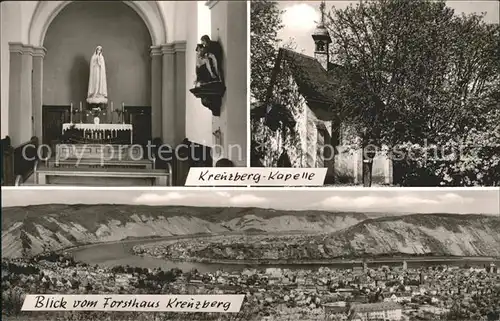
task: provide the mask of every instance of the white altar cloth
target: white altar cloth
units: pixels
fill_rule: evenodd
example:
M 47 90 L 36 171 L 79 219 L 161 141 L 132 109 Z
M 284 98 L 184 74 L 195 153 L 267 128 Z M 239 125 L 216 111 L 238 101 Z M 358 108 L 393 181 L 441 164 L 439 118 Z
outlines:
M 111 137 L 117 137 L 117 133 L 120 131 L 130 131 L 130 142 L 132 145 L 133 137 L 133 133 L 132 135 L 133 128 L 132 124 L 108 124 L 74 123 L 64 123 L 62 127 L 62 133 L 72 128 L 83 131 L 84 135 L 88 135 L 94 139 L 101 139 L 110 138 L 110 137 L 105 137 L 105 131 L 111 131 Z
M 107 130 L 114 131 L 112 130 L 121 131 L 132 131 L 132 124 L 100 124 L 80 123 L 64 123 L 63 126 L 63 132 L 73 127 L 76 129 L 87 131 L 100 131 Z

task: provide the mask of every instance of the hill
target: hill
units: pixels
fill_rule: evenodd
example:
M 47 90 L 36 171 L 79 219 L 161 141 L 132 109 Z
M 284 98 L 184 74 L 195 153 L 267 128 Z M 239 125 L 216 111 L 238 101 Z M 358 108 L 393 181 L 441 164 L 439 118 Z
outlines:
M 44 251 L 55 250 L 90 243 L 115 241 L 133 237 L 169 236 L 202 233 L 234 231 L 273 231 L 332 232 L 352 226 L 368 218 L 364 213 L 338 213 L 315 211 L 285 211 L 259 208 L 159 206 L 111 205 L 73 205 L 51 204 L 20 207 L 8 207 L 2 209 L 2 247 L 3 257 L 17 257 L 37 254 Z
M 182 256 L 188 256 L 196 259 L 231 260 L 242 257 L 248 260 L 320 260 L 338 258 L 342 257 L 347 258 L 401 255 L 406 256 L 421 255 L 444 256 L 493 256 L 500 257 L 500 216 L 446 214 L 413 214 L 410 215 L 368 219 L 346 228 L 333 232 L 316 235 L 300 235 L 276 236 L 264 235 L 249 237 L 213 238 L 213 241 L 203 246 L 188 244 L 184 247 L 176 245 L 169 249 L 169 253 L 182 252 Z
M 399 253 L 418 254 L 432 253 L 436 255 L 471 256 L 500 256 L 500 216 L 446 214 L 415 214 L 404 216 L 369 219 L 343 230 L 326 236 L 322 241 L 326 252 L 347 255 L 363 253 L 372 254 Z

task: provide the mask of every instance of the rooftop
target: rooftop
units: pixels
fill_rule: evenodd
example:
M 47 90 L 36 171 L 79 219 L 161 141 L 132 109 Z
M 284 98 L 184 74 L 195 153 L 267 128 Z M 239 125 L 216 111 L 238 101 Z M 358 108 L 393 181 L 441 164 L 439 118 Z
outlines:
M 341 108 L 343 101 L 339 91 L 351 90 L 358 92 L 366 92 L 365 85 L 361 77 L 354 72 L 340 65 L 332 63 L 328 63 L 328 70 L 325 70 L 316 58 L 284 48 L 280 48 L 276 64 L 274 73 L 280 72 L 283 60 L 287 63 L 288 69 L 297 84 L 299 93 L 303 96 L 309 107 L 315 114 L 318 119 L 325 121 L 330 121 L 341 116 Z M 272 97 L 275 79 L 270 87 L 268 97 Z M 271 78 L 276 79 L 275 73 Z
M 317 27 L 312 36 L 314 40 L 325 40 L 329 43 L 331 43 L 332 42 L 327 29 L 325 26 L 325 3 L 323 0 L 320 6 L 321 16 L 321 20 L 317 26 Z
M 393 310 L 402 309 L 401 305 L 398 304 L 393 302 L 381 302 L 377 303 L 357 304 L 352 304 L 351 310 L 356 313 L 378 312 L 379 311 Z
M 303 96 L 312 110 L 316 113 L 318 118 L 325 120 L 330 120 L 331 116 L 329 113 L 330 106 L 336 105 L 336 98 L 335 89 L 340 86 L 334 78 L 329 77 L 328 73 L 315 58 L 287 49 L 281 48 L 278 57 L 278 65 L 283 60 L 287 62 L 292 76 L 297 84 L 299 93 Z
M 325 26 L 319 25 L 315 30 L 312 36 L 314 40 L 324 40 L 328 42 L 329 43 L 333 42 L 332 41 L 328 31 Z

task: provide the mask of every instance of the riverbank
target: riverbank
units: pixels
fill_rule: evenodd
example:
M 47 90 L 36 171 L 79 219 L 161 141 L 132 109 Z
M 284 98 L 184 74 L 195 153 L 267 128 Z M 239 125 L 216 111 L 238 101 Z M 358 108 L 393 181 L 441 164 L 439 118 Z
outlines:
M 76 247 L 67 248 L 60 251 L 62 253 L 69 253 L 77 261 L 83 262 L 90 265 L 96 265 L 109 268 L 120 265 L 152 269 L 160 268 L 166 270 L 174 268 L 178 268 L 184 271 L 195 269 L 203 273 L 213 273 L 218 270 L 231 271 L 240 271 L 247 267 L 254 267 L 241 262 L 238 264 L 219 264 L 215 262 L 209 263 L 171 260 L 149 256 L 143 256 L 135 255 L 133 250 L 134 246 L 153 245 L 159 243 L 201 238 L 206 238 L 215 234 L 198 234 L 196 235 L 183 235 L 164 237 L 152 237 L 128 239 L 122 241 L 104 242 L 81 245 Z M 216 236 L 241 235 L 241 233 L 235 232 L 227 232 Z M 266 233 L 272 235 L 281 235 L 285 232 Z M 254 231 L 247 234 L 256 234 Z M 301 265 L 298 269 L 306 267 Z
M 240 271 L 246 268 L 262 268 L 275 267 L 279 268 L 315 270 L 322 266 L 327 266 L 335 268 L 350 268 L 354 266 L 360 266 L 365 260 L 368 266 L 379 265 L 398 265 L 406 260 L 409 266 L 413 266 L 433 264 L 478 265 L 489 263 L 500 263 L 500 258 L 488 257 L 415 257 L 407 256 L 371 258 L 316 260 L 201 260 L 176 260 L 169 258 L 160 258 L 147 255 L 134 255 L 135 246 L 150 245 L 170 241 L 203 238 L 208 235 L 199 235 L 163 237 L 152 237 L 128 239 L 122 241 L 88 244 L 63 250 L 63 252 L 69 252 L 77 261 L 81 261 L 91 265 L 97 265 L 107 267 L 111 267 L 119 265 L 126 265 L 144 268 L 160 268 L 164 269 L 177 268 L 186 271 L 193 269 L 205 272 L 214 272 L 218 270 L 233 271 Z M 227 235 L 236 233 L 224 233 Z
M 404 261 L 408 263 L 435 263 L 458 262 L 466 263 L 470 261 L 475 262 L 500 262 L 500 258 L 488 257 L 435 257 L 431 256 L 427 257 L 409 257 L 380 258 L 362 259 L 345 259 L 311 260 L 229 260 L 211 259 L 201 258 L 188 260 L 183 262 L 193 262 L 211 264 L 245 265 L 257 265 L 261 266 L 272 265 L 316 265 L 320 266 L 327 265 L 340 265 L 344 264 L 348 265 L 375 264 L 381 264 L 385 263 L 389 264 L 400 263 Z M 176 262 L 177 260 L 170 259 L 169 261 L 173 261 Z
M 317 250 L 309 248 L 311 254 L 309 258 L 303 255 L 304 251 L 296 253 L 287 251 L 297 246 L 307 247 L 307 243 L 303 241 L 302 236 L 310 236 L 304 234 L 274 233 L 253 233 L 245 235 L 238 233 L 227 233 L 216 235 L 202 236 L 190 238 L 163 240 L 135 245 L 131 250 L 137 255 L 144 257 L 153 257 L 159 259 L 165 259 L 172 262 L 187 262 L 207 264 L 266 266 L 285 265 L 314 265 L 318 266 L 331 265 L 360 265 L 401 264 L 405 261 L 410 264 L 421 263 L 461 263 L 500 262 L 500 257 L 488 256 L 469 256 L 449 255 L 440 253 L 432 254 L 408 254 L 399 252 L 374 254 L 366 253 L 359 255 L 328 256 L 318 246 Z M 260 251 L 262 249 L 268 249 L 275 252 Z M 276 246 L 281 246 L 280 250 L 276 250 Z M 297 253 L 297 258 L 291 256 Z M 261 253 L 266 255 L 257 255 Z
M 199 233 L 187 235 L 157 236 L 133 237 L 129 237 L 121 240 L 104 242 L 83 243 L 78 245 L 65 248 L 54 251 L 57 253 L 70 252 L 107 244 L 121 244 L 134 243 L 138 242 L 143 244 L 156 243 L 181 240 L 198 239 L 216 237 L 232 236 L 241 235 L 250 236 L 267 235 L 271 236 L 302 235 L 320 235 L 325 233 L 316 233 L 296 231 L 275 232 L 235 231 L 234 232 L 212 233 Z

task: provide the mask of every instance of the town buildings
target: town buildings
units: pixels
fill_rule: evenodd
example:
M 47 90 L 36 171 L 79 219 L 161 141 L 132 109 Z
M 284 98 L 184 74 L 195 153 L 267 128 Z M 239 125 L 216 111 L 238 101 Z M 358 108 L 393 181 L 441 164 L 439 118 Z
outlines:
M 56 293 L 79 294 L 88 293 L 155 294 L 168 293 L 191 294 L 225 294 L 240 293 L 246 296 L 244 310 L 261 321 L 263 313 L 268 320 L 278 321 L 293 320 L 302 321 L 333 320 L 337 321 L 356 320 L 361 321 L 418 319 L 428 321 L 444 319 L 451 313 L 459 313 L 463 320 L 480 320 L 497 307 L 499 289 L 500 274 L 490 273 L 484 268 L 463 268 L 444 265 L 416 268 L 410 267 L 406 270 L 381 266 L 362 271 L 349 268 L 337 269 L 322 267 L 317 270 L 272 268 L 266 269 L 244 269 L 229 271 L 182 271 L 178 269 L 167 271 L 126 266 L 108 269 L 77 263 L 71 260 L 57 258 L 49 262 L 44 259 L 27 262 L 23 259 L 15 259 L 2 262 L 2 287 L 6 297 L 14 287 L 29 293 Z M 418 284 L 421 270 L 426 270 L 430 280 L 427 284 Z
M 390 302 L 382 302 L 380 303 L 356 304 L 352 306 L 350 312 L 349 321 L 373 321 L 377 320 L 392 321 L 400 321 L 402 318 L 402 307 L 398 304 Z

